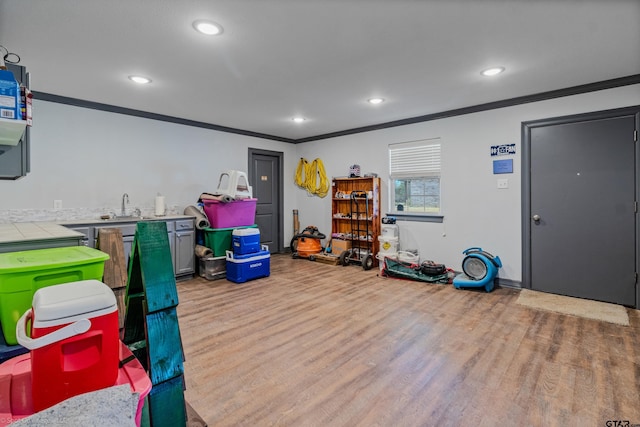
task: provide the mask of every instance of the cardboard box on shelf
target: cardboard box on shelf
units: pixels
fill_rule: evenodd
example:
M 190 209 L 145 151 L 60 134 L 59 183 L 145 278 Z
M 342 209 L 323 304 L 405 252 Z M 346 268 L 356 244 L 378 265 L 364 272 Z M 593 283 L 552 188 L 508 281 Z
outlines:
M 349 249 L 351 249 L 352 243 L 351 241 L 335 239 L 332 239 L 331 244 L 331 253 L 335 255 L 339 255 L 343 252 Z
M 19 103 L 20 99 L 20 88 L 11 71 L 5 70 L 0 70 L 0 118 L 14 120 L 22 120 L 21 112 Z

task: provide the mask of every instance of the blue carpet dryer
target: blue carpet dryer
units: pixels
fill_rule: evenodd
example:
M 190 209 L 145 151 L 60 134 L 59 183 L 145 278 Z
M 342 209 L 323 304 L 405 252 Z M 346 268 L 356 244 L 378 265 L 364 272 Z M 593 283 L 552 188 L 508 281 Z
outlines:
M 453 279 L 453 284 L 456 289 L 464 287 L 484 287 L 487 292 L 491 292 L 494 287 L 494 280 L 498 273 L 498 269 L 502 267 L 501 259 L 497 256 L 494 256 L 478 247 L 473 247 L 465 250 L 462 254 L 466 255 L 462 263 L 462 269 L 464 273 L 457 276 Z

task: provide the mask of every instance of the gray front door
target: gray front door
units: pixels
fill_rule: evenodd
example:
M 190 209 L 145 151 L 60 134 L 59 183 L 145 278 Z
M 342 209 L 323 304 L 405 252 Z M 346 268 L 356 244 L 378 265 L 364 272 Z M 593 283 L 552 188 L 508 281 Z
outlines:
M 636 306 L 636 215 L 635 211 L 636 177 L 636 158 L 634 136 L 636 117 L 632 114 L 612 116 L 594 114 L 579 117 L 524 124 L 525 135 L 523 176 L 529 169 L 528 188 L 523 187 L 524 197 L 529 191 L 530 207 L 522 220 L 529 222 L 522 228 L 529 232 L 524 241 L 529 240 L 529 265 L 525 269 L 531 289 L 547 292 L 632 306 Z
M 282 211 L 283 207 L 282 192 L 282 159 L 283 153 L 264 150 L 249 149 L 249 179 L 253 189 L 253 196 L 257 198 L 256 217 L 256 223 L 260 231 L 260 239 L 261 243 L 269 246 L 270 252 L 280 252 L 284 250 L 283 239 L 283 216 Z

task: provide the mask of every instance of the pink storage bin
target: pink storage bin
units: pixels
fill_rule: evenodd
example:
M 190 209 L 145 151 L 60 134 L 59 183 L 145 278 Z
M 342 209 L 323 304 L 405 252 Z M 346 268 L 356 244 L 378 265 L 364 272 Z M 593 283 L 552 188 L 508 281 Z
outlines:
M 221 228 L 230 228 L 235 227 L 250 226 L 255 223 L 255 218 L 257 198 L 248 198 L 225 203 L 214 200 L 203 200 L 204 206 L 204 212 L 208 219 L 212 228 L 216 229 Z
M 4 426 L 16 421 L 34 414 L 32 398 L 31 363 L 31 355 L 27 353 L 8 360 L 0 365 L 0 426 Z M 126 345 L 120 342 L 119 358 L 122 365 L 118 371 L 118 376 L 114 385 L 120 385 L 129 384 L 132 392 L 139 392 L 139 397 L 135 419 L 136 425 L 140 426 L 145 397 L 150 393 L 152 386 L 151 381 L 143 367 L 133 355 Z

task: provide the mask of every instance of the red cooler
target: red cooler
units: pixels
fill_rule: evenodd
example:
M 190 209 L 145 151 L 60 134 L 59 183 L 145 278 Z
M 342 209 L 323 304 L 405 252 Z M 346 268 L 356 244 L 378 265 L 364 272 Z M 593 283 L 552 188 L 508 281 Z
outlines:
M 70 397 L 112 386 L 116 383 L 119 365 L 119 339 L 117 305 L 113 291 L 105 284 L 96 280 L 86 280 L 41 288 L 35 292 L 32 307 L 18 321 L 16 331 L 19 344 L 31 350 L 33 407 L 36 412 L 45 409 Z M 31 338 L 26 335 L 28 320 L 31 321 Z

